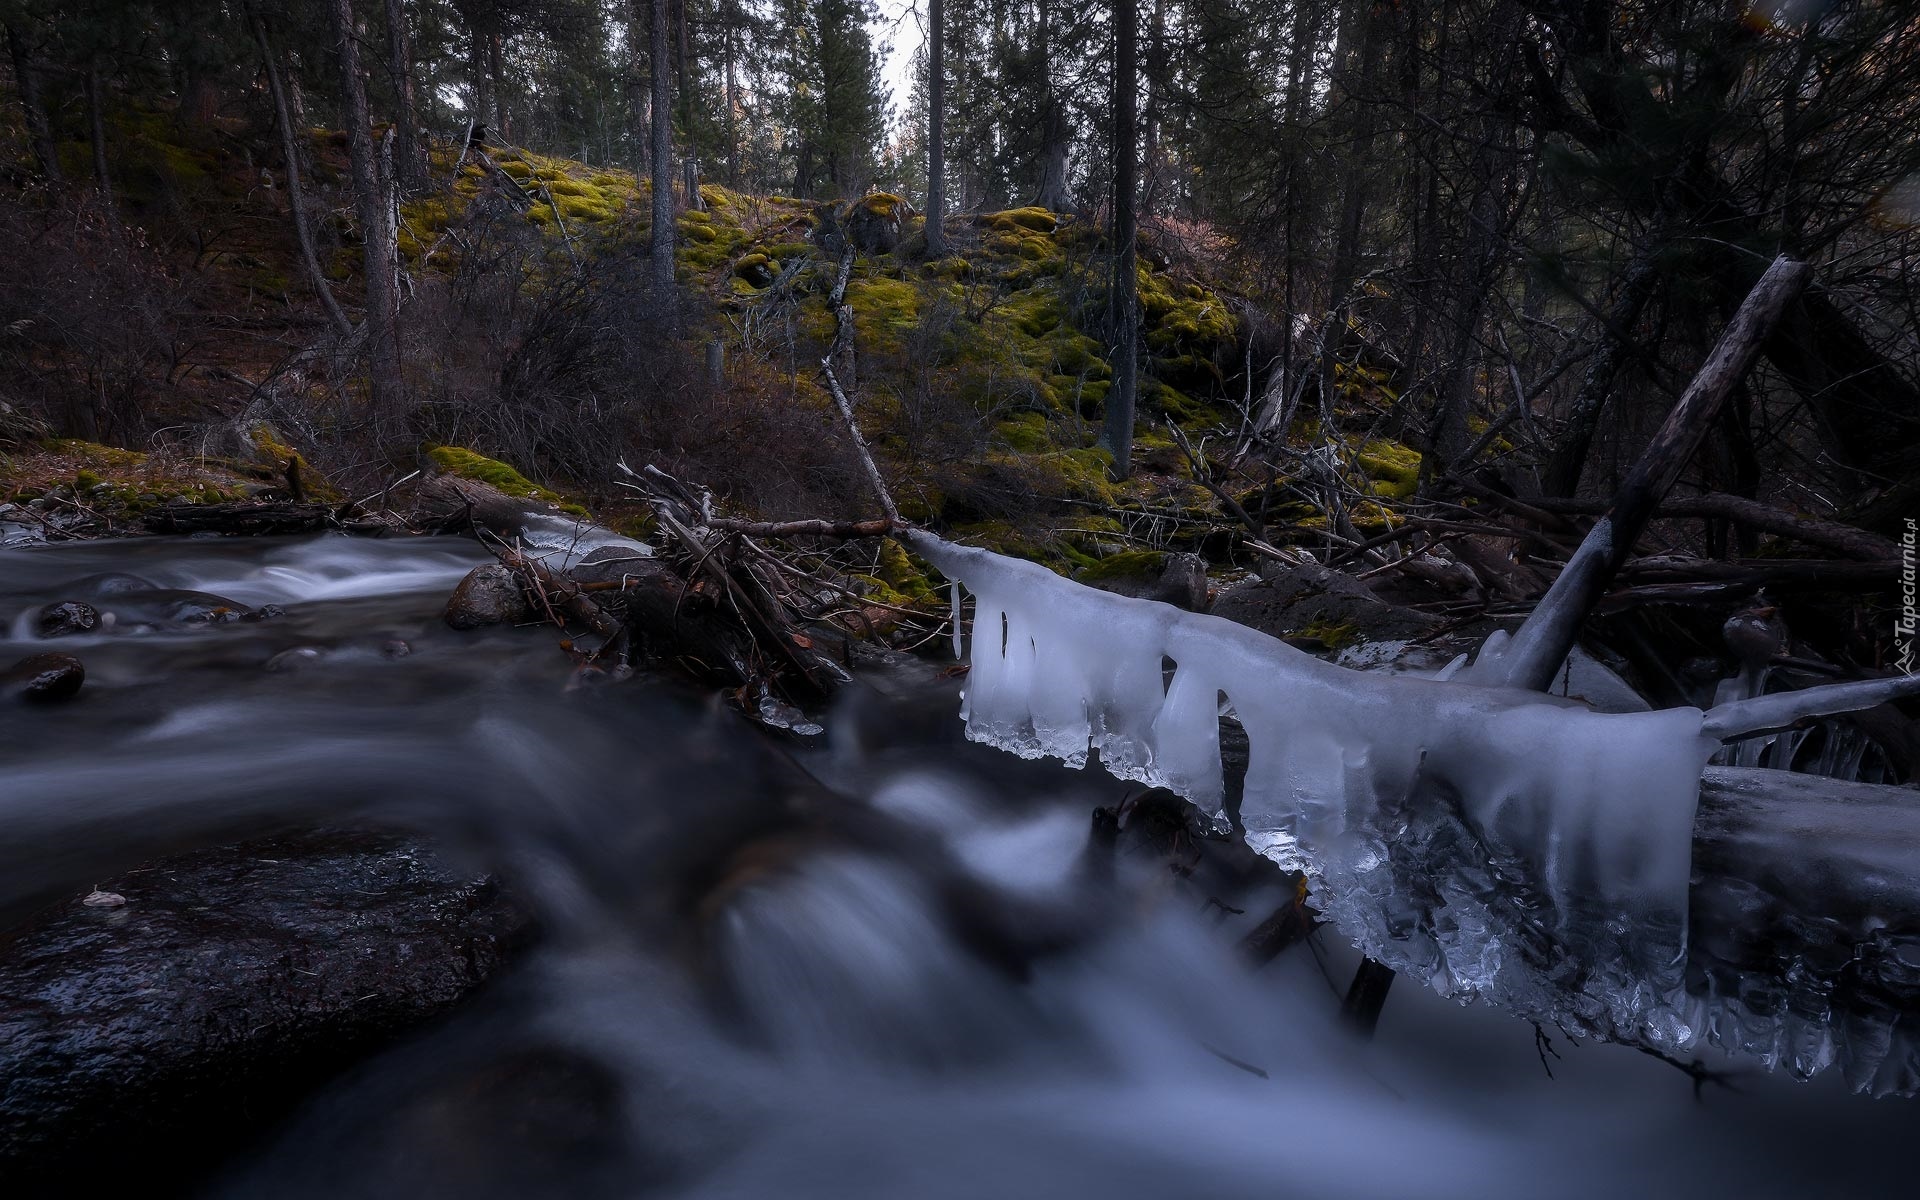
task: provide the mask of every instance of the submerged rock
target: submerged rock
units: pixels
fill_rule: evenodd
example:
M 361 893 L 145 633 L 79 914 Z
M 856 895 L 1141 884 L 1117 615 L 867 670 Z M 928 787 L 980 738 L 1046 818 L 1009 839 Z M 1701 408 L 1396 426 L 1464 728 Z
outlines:
M 80 691 L 85 679 L 85 669 L 80 660 L 73 655 L 55 652 L 30 656 L 20 660 L 0 674 L 0 694 L 35 703 L 55 702 L 70 699 Z
M 497 562 L 476 567 L 464 577 L 448 601 L 444 615 L 445 622 L 454 629 L 467 630 L 493 625 L 519 622 L 531 615 L 530 607 L 517 579 L 509 569 Z
M 39 637 L 50 638 L 90 632 L 101 624 L 101 614 L 94 606 L 80 601 L 65 601 L 44 605 L 35 616 L 35 630 Z
M 527 916 L 492 882 L 449 871 L 418 841 L 388 835 L 330 832 L 265 840 L 182 855 L 105 882 L 84 899 L 50 908 L 24 927 L 0 934 L 0 1195 L 83 1194 L 134 1162 L 148 1175 L 146 1189 L 170 1195 L 290 1110 L 314 1087 L 460 1001 L 500 968 L 529 931 Z

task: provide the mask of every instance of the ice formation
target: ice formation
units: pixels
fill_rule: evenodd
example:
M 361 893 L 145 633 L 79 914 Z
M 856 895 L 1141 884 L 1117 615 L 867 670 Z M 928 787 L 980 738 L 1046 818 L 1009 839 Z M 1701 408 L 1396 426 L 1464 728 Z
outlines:
M 964 710 L 970 736 L 1028 757 L 1052 756 L 1082 766 L 1093 751 L 1111 774 L 1167 787 L 1222 815 L 1228 797 L 1218 738 L 1223 711 L 1245 727 L 1250 753 L 1238 814 L 1250 845 L 1287 867 L 1308 871 L 1325 914 L 1367 952 L 1454 995 L 1487 995 L 1523 1010 L 1562 1012 L 1567 992 L 1580 997 L 1576 1019 L 1596 1033 L 1680 1044 L 1692 1036 L 1669 1001 L 1681 983 L 1694 820 L 1700 774 L 1719 742 L 1705 734 L 1700 709 L 1604 714 L 1545 695 L 1506 687 L 1347 671 L 1230 621 L 1084 588 L 1041 567 L 916 534 L 913 548 L 976 595 L 972 657 Z
M 1230 621 L 1098 591 L 1062 579 L 1044 568 L 913 532 L 910 545 L 944 574 L 975 595 L 971 665 L 962 709 L 970 737 L 1028 757 L 1054 757 L 1174 790 L 1225 820 L 1237 815 L 1250 846 L 1309 877 L 1318 910 L 1368 955 L 1453 997 L 1482 998 L 1571 1031 L 1682 1051 L 1709 1040 L 1806 1075 L 1837 1063 L 1855 1088 L 1891 1095 L 1920 1091 L 1920 1054 L 1890 1021 L 1865 1012 L 1828 1013 L 1825 1001 L 1850 957 L 1838 951 L 1869 936 L 1882 1003 L 1920 981 L 1920 941 L 1839 927 L 1814 938 L 1821 964 L 1770 964 L 1765 928 L 1788 925 L 1802 939 L 1816 922 L 1787 911 L 1744 878 L 1718 876 L 1704 897 L 1713 944 L 1699 962 L 1687 956 L 1692 855 L 1704 767 L 1723 743 L 1920 691 L 1920 679 L 1895 678 L 1758 697 L 1738 696 L 1713 708 L 1609 713 L 1505 684 L 1538 632 L 1491 639 L 1471 666 L 1457 661 L 1434 677 L 1349 671 Z M 1746 823 L 1733 838 L 1763 838 L 1762 877 L 1783 879 L 1828 868 L 1792 832 L 1765 833 L 1768 797 L 1740 797 Z M 1220 730 L 1227 717 L 1244 727 L 1250 753 L 1237 804 L 1222 760 Z M 1873 847 L 1885 842 L 1886 823 L 1859 801 L 1844 805 Z M 1906 872 L 1858 853 L 1846 857 L 1881 878 Z M 1785 811 L 1781 831 L 1800 830 L 1805 813 Z M 1773 981 L 1783 967 L 1796 992 L 1784 998 Z

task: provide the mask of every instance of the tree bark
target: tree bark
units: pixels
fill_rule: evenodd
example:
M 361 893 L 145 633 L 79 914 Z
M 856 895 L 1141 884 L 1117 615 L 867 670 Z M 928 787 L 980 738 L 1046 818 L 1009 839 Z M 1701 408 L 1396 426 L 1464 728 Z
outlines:
M 1576 495 L 1606 401 L 1632 336 L 1632 332 L 1654 290 L 1657 275 L 1651 250 L 1643 251 L 1629 267 L 1613 306 L 1608 312 L 1593 357 L 1570 410 L 1566 429 L 1548 464 L 1543 482 L 1543 492 L 1548 496 L 1569 497 Z
M 488 68 L 492 81 L 492 93 L 494 112 L 495 137 L 501 144 L 511 144 L 512 132 L 506 101 L 505 66 L 503 48 L 503 35 L 497 27 L 489 30 L 485 44 Z
M 89 121 L 90 139 L 96 187 L 108 221 L 117 226 L 118 222 L 107 155 L 104 122 L 104 88 L 98 55 L 89 56 L 86 69 L 85 86 Z
M 651 223 L 652 281 L 657 298 L 664 304 L 669 301 L 674 289 L 674 223 L 672 147 L 670 124 L 671 100 L 667 66 L 669 57 L 667 0 L 652 0 L 650 28 L 651 123 Z
M 390 205 L 380 182 L 351 0 L 329 0 L 328 11 L 340 64 L 343 116 L 346 126 L 351 174 L 363 240 L 363 260 L 371 400 L 377 412 L 396 412 L 404 394 L 397 333 L 397 260 Z
M 60 185 L 64 180 L 41 87 L 41 74 L 33 49 L 13 24 L 7 24 L 6 34 L 30 145 L 43 177 L 51 184 Z
M 1138 336 L 1135 211 L 1137 184 L 1136 162 L 1138 57 L 1137 0 L 1114 0 L 1112 8 L 1116 42 L 1114 56 L 1112 149 L 1114 172 L 1112 250 L 1111 320 L 1116 336 L 1114 383 L 1107 397 L 1102 444 L 1112 454 L 1114 478 L 1125 481 L 1130 475 L 1137 383 Z
M 944 0 L 928 0 L 929 25 L 927 47 L 928 95 L 928 184 L 926 200 L 925 233 L 928 257 L 943 257 L 947 252 L 943 223 L 945 208 L 945 166 L 944 143 L 945 106 Z
M 1041 179 L 1033 204 L 1049 211 L 1064 211 L 1070 203 L 1067 182 L 1070 147 L 1070 132 L 1063 114 L 1054 80 L 1051 17 L 1053 0 L 1038 0 L 1036 18 L 1036 56 L 1044 77 L 1042 81 L 1041 146 Z
M 677 0 L 677 42 L 676 65 L 678 81 L 681 132 L 684 154 L 682 163 L 684 202 L 687 209 L 698 210 L 704 208 L 699 188 L 699 167 L 694 150 L 695 144 L 693 124 L 693 90 L 691 82 L 691 65 L 692 57 L 686 0 Z
M 646 52 L 643 48 L 650 19 L 651 0 L 628 0 L 625 43 L 626 57 L 625 92 L 628 106 L 629 136 L 632 145 L 633 167 L 636 183 L 648 176 L 650 168 L 650 97 L 648 81 L 643 67 Z
M 337 332 L 344 337 L 352 332 L 352 324 L 333 295 L 318 259 L 308 223 L 298 146 L 285 88 L 264 22 L 249 4 L 246 13 L 262 57 L 286 166 L 288 201 L 297 244 L 309 280 Z
M 404 0 L 384 0 L 388 34 L 389 68 L 395 95 L 396 168 L 402 191 L 412 192 L 424 186 L 428 177 L 428 164 L 420 128 L 411 42 Z

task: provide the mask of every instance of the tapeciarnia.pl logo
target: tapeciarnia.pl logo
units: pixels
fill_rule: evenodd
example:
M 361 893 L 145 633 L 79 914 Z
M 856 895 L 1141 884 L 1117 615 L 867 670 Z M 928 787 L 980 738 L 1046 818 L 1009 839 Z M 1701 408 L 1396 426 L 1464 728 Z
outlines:
M 1916 518 L 1905 518 L 1902 539 L 1901 586 L 1902 608 L 1895 627 L 1897 657 L 1895 666 L 1904 673 L 1910 675 L 1914 673 L 1916 624 L 1920 617 L 1916 610 Z

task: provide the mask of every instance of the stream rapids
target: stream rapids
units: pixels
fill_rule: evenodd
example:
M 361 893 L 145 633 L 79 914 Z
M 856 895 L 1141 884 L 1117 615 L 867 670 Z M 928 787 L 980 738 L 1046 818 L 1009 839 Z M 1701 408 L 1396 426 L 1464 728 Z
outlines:
M 327 1080 L 262 1128 L 198 1128 L 206 1169 L 152 1190 L 214 1196 L 1095 1197 L 1793 1195 L 1888 1195 L 1912 1174 L 1913 1103 L 1858 1098 L 1830 1077 L 1807 1084 L 1747 1073 L 1701 1094 L 1674 1068 L 1626 1048 L 1571 1041 L 1485 1007 L 1459 1007 L 1413 986 L 1395 988 L 1371 1042 L 1350 1035 L 1337 1012 L 1356 957 L 1325 930 L 1256 974 L 1237 962 L 1233 941 L 1271 908 L 1201 906 L 1146 869 L 1087 870 L 1089 811 L 1121 800 L 1129 785 L 965 743 L 954 682 L 915 662 L 864 673 L 808 739 L 755 729 L 715 697 L 661 676 L 582 687 L 550 627 L 454 633 L 439 618 L 447 593 L 485 553 L 464 539 L 300 539 L 135 539 L 0 550 L 0 665 L 55 648 L 85 662 L 85 688 L 63 705 L 0 704 L 0 915 L 11 926 L 51 909 L 98 922 L 108 945 L 143 937 L 142 897 L 74 915 L 98 883 L 157 859 L 297 829 L 375 828 L 428 838 L 455 871 L 498 878 L 538 930 L 509 966 L 456 1008 Z M 45 639 L 34 624 L 40 606 L 91 596 L 112 626 Z M 34 1018 L 35 997 L 0 991 L 0 1096 L 17 1067 L 7 1032 Z M 167 1095 L 126 1094 L 118 1106 L 169 1105 Z

